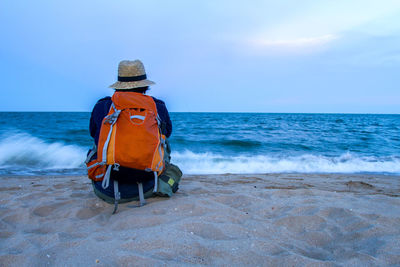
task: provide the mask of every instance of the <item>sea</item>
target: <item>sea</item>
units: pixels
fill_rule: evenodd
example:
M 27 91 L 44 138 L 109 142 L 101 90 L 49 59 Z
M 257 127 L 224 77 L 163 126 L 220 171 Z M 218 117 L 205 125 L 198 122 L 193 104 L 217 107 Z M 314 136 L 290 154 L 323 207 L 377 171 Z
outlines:
M 172 162 L 180 167 L 185 174 L 304 173 L 370 173 L 394 175 L 400 174 L 400 115 L 348 114 L 309 114 L 265 113 L 170 113 L 173 126 L 173 133 L 169 140 L 172 148 Z M 84 162 L 88 149 L 92 147 L 93 141 L 88 131 L 90 112 L 0 112 L 0 175 L 86 175 Z

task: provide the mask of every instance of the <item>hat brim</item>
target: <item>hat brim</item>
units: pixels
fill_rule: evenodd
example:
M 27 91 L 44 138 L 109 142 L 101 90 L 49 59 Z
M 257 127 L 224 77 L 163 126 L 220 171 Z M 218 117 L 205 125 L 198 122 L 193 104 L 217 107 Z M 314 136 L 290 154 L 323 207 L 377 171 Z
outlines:
M 109 86 L 110 88 L 119 89 L 130 89 L 144 87 L 148 86 L 153 85 L 156 83 L 152 81 L 146 79 L 146 80 L 137 81 L 131 82 L 121 82 L 119 81 Z

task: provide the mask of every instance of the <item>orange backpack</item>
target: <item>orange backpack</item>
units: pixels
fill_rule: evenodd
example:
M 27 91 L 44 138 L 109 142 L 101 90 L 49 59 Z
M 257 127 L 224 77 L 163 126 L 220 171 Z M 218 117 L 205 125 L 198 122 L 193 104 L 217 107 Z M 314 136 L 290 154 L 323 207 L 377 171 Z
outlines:
M 103 119 L 97 149 L 97 160 L 88 164 L 88 168 L 89 178 L 95 181 L 103 181 L 103 188 L 108 187 L 110 173 L 112 165 L 116 171 L 121 166 L 150 172 L 154 172 L 155 178 L 163 171 L 165 165 L 163 160 L 164 156 L 165 137 L 161 132 L 160 120 L 158 116 L 156 105 L 152 97 L 134 92 L 123 92 L 117 91 L 112 97 L 112 104 L 108 115 Z

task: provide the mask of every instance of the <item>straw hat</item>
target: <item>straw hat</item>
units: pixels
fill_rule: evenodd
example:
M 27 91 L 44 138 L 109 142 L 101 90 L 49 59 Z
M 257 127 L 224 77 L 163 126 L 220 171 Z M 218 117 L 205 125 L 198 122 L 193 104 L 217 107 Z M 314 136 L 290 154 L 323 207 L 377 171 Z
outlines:
M 136 88 L 149 86 L 155 84 L 155 83 L 147 79 L 147 78 L 143 63 L 139 60 L 130 61 L 128 60 L 124 60 L 119 63 L 118 70 L 118 81 L 113 84 L 109 86 L 110 88 L 121 89 L 132 89 Z

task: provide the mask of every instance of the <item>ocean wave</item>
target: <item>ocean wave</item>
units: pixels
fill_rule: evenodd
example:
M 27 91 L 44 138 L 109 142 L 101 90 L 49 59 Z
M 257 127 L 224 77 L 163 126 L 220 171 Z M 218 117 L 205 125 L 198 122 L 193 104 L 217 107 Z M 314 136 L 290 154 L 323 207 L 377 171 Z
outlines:
M 185 174 L 215 174 L 234 173 L 238 174 L 245 173 L 279 173 L 288 172 L 311 173 L 377 173 L 400 174 L 400 157 L 396 156 L 378 157 L 363 157 L 349 152 L 336 157 L 332 157 L 310 154 L 304 154 L 300 156 L 291 156 L 281 157 L 255 154 L 254 156 L 240 155 L 235 156 L 212 153 L 196 153 L 187 150 L 183 152 L 173 151 L 172 156 L 172 162 L 180 167 Z M 41 139 L 25 133 L 9 133 L 7 136 L 3 134 L 0 138 L 0 174 L 34 175 L 39 174 L 77 174 L 84 175 L 86 172 L 84 164 L 87 148 L 76 145 L 70 145 L 60 142 L 47 142 Z
M 190 151 L 183 152 L 172 152 L 172 163 L 177 164 L 185 174 L 217 174 L 232 173 L 236 174 L 245 173 L 283 173 L 288 172 L 311 173 L 377 173 L 400 174 L 400 157 L 387 157 L 383 158 L 373 157 L 361 157 L 350 153 L 346 153 L 336 157 L 329 157 L 317 155 L 305 154 L 300 156 L 286 157 L 284 158 L 261 155 L 249 156 L 226 156 L 210 153 L 194 153 Z
M 86 153 L 86 150 L 81 147 L 73 145 L 68 145 L 56 142 L 54 143 L 49 143 L 38 138 L 25 133 L 13 133 L 5 137 L 6 135 L 1 136 L 0 147 L 0 169 L 6 170 L 9 169 L 21 169 L 22 172 L 28 169 L 34 170 L 67 169 L 73 169 L 82 168 Z

